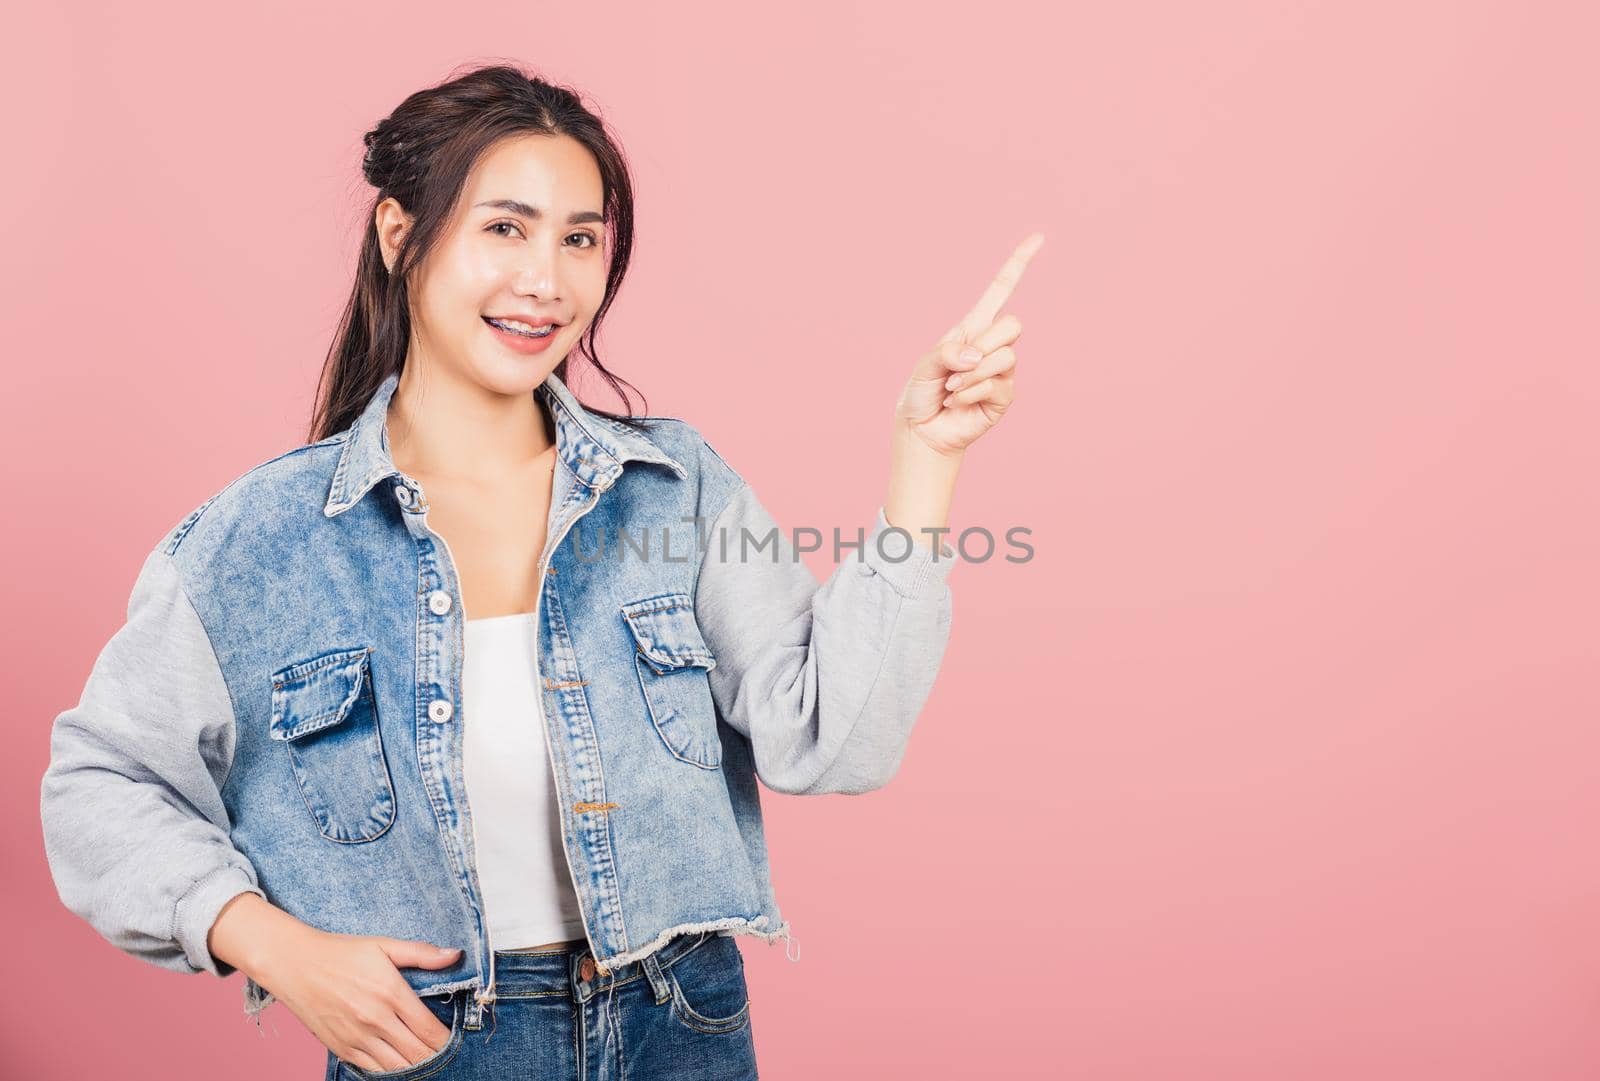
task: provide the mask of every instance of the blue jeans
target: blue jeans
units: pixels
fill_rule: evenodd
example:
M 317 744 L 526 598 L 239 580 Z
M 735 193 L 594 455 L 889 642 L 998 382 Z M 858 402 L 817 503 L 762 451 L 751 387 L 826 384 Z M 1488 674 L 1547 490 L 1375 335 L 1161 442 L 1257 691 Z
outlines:
M 329 1051 L 325 1081 L 419 1081 L 470 1081 L 525 1077 L 548 1081 L 606 1081 L 625 1078 L 697 1079 L 723 1081 L 758 1077 L 742 953 L 733 938 L 706 931 L 677 936 L 655 953 L 603 977 L 583 962 L 592 955 L 584 944 L 495 953 L 496 998 L 476 1032 L 463 1027 L 469 989 L 421 999 L 452 1032 L 448 1046 L 422 1063 L 394 1071 L 366 1071 L 343 1062 Z

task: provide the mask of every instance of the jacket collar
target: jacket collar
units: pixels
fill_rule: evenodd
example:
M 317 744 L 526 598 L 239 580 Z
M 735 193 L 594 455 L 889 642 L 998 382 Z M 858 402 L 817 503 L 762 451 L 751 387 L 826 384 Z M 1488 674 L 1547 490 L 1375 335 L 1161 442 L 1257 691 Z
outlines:
M 624 424 L 585 409 L 553 371 L 532 392 L 546 403 L 555 421 L 557 456 L 581 483 L 603 491 L 613 485 L 627 461 L 644 461 L 668 466 L 679 479 L 687 478 L 687 470 L 653 443 Z M 387 431 L 387 406 L 398 384 L 399 373 L 392 373 L 384 379 L 346 433 L 323 512 L 330 519 L 353 506 L 380 480 L 403 475 L 392 462 Z

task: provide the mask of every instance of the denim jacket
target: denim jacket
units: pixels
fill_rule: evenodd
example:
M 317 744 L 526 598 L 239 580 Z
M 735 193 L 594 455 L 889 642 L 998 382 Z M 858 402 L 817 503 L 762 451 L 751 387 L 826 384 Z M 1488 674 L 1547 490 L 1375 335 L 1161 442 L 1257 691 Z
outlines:
M 55 717 L 40 803 L 46 855 L 62 902 L 118 948 L 168 970 L 230 975 L 235 969 L 211 955 L 206 937 L 222 906 L 252 891 L 309 925 L 331 932 L 420 940 L 464 951 L 450 968 L 399 970 L 419 995 L 474 988 L 465 1023 L 476 1028 L 494 995 L 493 962 L 463 777 L 462 734 L 473 704 L 462 699 L 463 611 L 458 575 L 442 536 L 430 529 L 426 493 L 391 461 L 385 411 L 399 379 L 390 374 L 349 429 L 253 466 L 174 525 L 142 563 L 122 626 L 99 653 L 78 704 Z M 743 479 L 682 419 L 651 417 L 647 436 L 584 408 L 553 372 L 534 392 L 555 422 L 556 466 L 535 611 L 536 657 L 561 835 L 589 946 L 601 972 L 648 956 L 676 935 L 700 931 L 789 939 L 771 885 L 757 781 L 778 793 L 860 793 L 883 786 L 896 771 L 942 658 L 949 630 L 951 546 L 934 550 L 887 526 L 881 505 L 871 529 L 841 530 L 840 563 L 821 585 Z M 275 996 L 247 977 L 244 1012 L 255 1017 Z

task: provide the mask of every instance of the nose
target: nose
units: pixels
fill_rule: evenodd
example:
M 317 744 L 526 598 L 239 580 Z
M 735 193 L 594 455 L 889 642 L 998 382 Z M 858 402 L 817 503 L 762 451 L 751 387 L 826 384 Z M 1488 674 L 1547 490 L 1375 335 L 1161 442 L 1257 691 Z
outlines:
M 559 250 L 534 241 L 526 246 L 526 252 L 517 270 L 515 288 L 519 295 L 533 297 L 543 301 L 557 301 L 562 299 L 562 266 Z

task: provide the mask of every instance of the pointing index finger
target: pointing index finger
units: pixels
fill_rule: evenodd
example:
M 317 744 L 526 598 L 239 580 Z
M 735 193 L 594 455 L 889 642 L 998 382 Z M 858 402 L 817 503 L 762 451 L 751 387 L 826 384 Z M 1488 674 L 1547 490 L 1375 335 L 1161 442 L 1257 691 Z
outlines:
M 1044 233 L 1034 233 L 1024 239 L 1009 257 L 976 304 L 945 338 L 958 337 L 963 341 L 970 341 L 991 325 L 1019 282 L 1022 274 L 1032 256 L 1037 252 L 1044 242 Z

